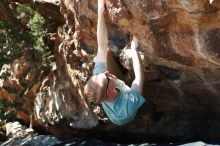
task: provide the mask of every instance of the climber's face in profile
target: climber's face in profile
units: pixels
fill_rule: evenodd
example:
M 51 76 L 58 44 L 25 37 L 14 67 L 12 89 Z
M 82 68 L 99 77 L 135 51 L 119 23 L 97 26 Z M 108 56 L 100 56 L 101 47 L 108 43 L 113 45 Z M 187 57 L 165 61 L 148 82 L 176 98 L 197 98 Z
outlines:
M 117 92 L 116 87 L 115 89 L 116 85 L 115 86 L 117 78 L 115 75 L 114 75 L 108 72 L 105 72 L 105 74 L 107 79 L 107 83 L 106 86 L 107 84 L 106 95 L 108 98 L 107 102 L 108 101 L 110 101 L 115 98 L 115 92 Z
M 97 93 L 98 97 L 100 97 L 97 102 L 111 101 L 113 101 L 111 100 L 115 98 L 115 94 L 116 88 L 115 90 L 115 85 L 117 78 L 117 77 L 107 71 L 106 72 L 98 74 L 96 79 L 98 84 Z

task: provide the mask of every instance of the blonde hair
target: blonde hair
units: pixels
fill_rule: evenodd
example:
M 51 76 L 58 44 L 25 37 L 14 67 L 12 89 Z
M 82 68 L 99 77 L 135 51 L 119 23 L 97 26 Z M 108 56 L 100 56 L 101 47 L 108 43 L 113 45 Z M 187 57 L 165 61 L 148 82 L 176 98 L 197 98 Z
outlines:
M 89 102 L 99 102 L 101 98 L 104 98 L 105 97 L 106 87 L 100 87 L 96 81 L 96 75 L 92 75 L 84 87 L 84 95 L 86 95 L 86 98 L 87 96 Z

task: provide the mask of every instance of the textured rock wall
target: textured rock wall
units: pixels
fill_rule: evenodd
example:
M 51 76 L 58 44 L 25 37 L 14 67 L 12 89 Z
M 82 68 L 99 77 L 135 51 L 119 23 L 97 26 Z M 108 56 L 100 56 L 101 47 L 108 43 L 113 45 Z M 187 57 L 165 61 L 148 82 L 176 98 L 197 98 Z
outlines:
M 121 62 L 116 65 L 124 67 L 125 71 L 121 71 L 126 78 L 125 80 L 129 83 L 133 77 L 133 73 L 130 62 L 126 56 L 127 45 L 129 44 L 129 40 L 132 35 L 137 35 L 140 45 L 139 49 L 141 53 L 145 71 L 145 82 L 144 95 L 151 100 L 158 106 L 159 110 L 165 113 L 166 117 L 157 122 L 153 123 L 149 126 L 144 120 L 143 116 L 137 117 L 137 121 L 125 127 L 119 128 L 114 126 L 107 130 L 121 133 L 126 132 L 131 133 L 136 132 L 151 137 L 176 139 L 199 138 L 216 138 L 218 134 L 218 122 L 220 117 L 219 108 L 220 102 L 219 98 L 220 78 L 219 42 L 220 38 L 220 17 L 219 4 L 216 0 L 212 1 L 204 0 L 152 0 L 144 1 L 138 0 L 134 1 L 128 0 L 107 0 L 106 18 L 109 38 L 109 47 L 114 53 L 115 58 Z M 85 0 L 77 1 L 63 0 L 60 7 L 67 11 L 63 12 L 70 24 L 74 24 L 75 48 L 86 52 L 90 58 L 95 55 L 97 47 L 96 38 L 97 4 L 97 0 Z
M 5 97 L 10 100 L 18 98 L 24 103 L 21 111 L 19 111 L 18 117 L 28 123 L 31 114 L 35 119 L 32 124 L 36 127 L 44 129 L 62 138 L 81 137 L 112 138 L 119 141 L 126 141 L 155 139 L 164 140 L 210 139 L 219 138 L 220 106 L 220 68 L 219 52 L 220 28 L 220 6 L 218 0 L 149 0 L 145 1 L 137 0 L 107 0 L 106 18 L 109 38 L 109 47 L 112 52 L 108 54 L 110 65 L 109 70 L 128 83 L 132 83 L 133 73 L 131 62 L 128 57 L 129 42 L 132 35 L 136 35 L 140 43 L 139 49 L 144 66 L 145 74 L 144 97 L 154 102 L 157 106 L 159 111 L 163 112 L 165 116 L 157 121 L 153 121 L 149 122 L 149 117 L 144 112 L 140 112 L 134 122 L 125 126 L 119 127 L 114 125 L 108 121 L 99 106 L 86 104 L 88 103 L 82 93 L 82 89 L 91 73 L 93 65 L 92 61 L 97 49 L 96 35 L 97 15 L 97 0 L 60 0 L 60 10 L 65 20 L 65 25 L 57 7 L 52 6 L 46 3 L 38 5 L 43 15 L 51 19 L 56 23 L 56 27 L 51 27 L 49 30 L 53 33 L 57 30 L 54 35 L 56 39 L 51 47 L 56 59 L 52 69 L 48 74 L 36 69 L 35 64 L 29 62 L 30 55 L 19 58 L 9 65 L 4 67 L 12 74 L 7 81 L 3 84 L 17 89 L 17 94 L 10 94 L 2 89 L 0 90 L 1 98 Z M 10 13 L 0 13 L 1 18 L 11 21 Z M 0 7 L 7 8 L 6 4 L 0 3 Z M 0 12 L 4 12 L 8 9 L 1 9 Z M 47 8 L 51 10 L 42 11 Z M 58 24 L 62 25 L 57 29 Z M 37 79 L 37 83 L 32 82 Z M 29 2 L 24 0 L 25 4 Z
M 81 83 L 85 78 L 83 72 L 80 70 L 83 63 L 81 59 L 84 58 L 78 54 L 73 45 L 74 41 L 72 34 L 74 30 L 71 26 L 66 25 L 62 26 L 65 22 L 64 18 L 60 13 L 59 7 L 46 3 L 35 3 L 36 8 L 44 17 L 47 22 L 52 22 L 46 28 L 49 33 L 53 35 L 53 40 L 49 42 L 51 51 L 55 57 L 55 59 L 51 70 L 43 70 L 40 67 L 39 62 L 33 60 L 31 52 L 26 52 L 21 56 L 17 58 L 12 62 L 3 66 L 0 71 L 0 75 L 4 74 L 8 74 L 8 78 L 4 80 L 0 79 L 0 99 L 7 99 L 11 103 L 19 103 L 20 107 L 13 108 L 17 113 L 17 118 L 23 121 L 27 124 L 29 123 L 31 118 L 33 118 L 33 125 L 38 129 L 48 132 L 50 132 L 57 136 L 64 137 L 69 137 L 63 134 L 61 130 L 68 131 L 70 127 L 79 128 L 91 128 L 98 124 L 97 118 L 93 112 L 89 108 L 83 96 L 82 91 L 83 87 Z M 6 2 L 4 3 L 0 2 L 0 7 L 5 8 L 0 10 L 2 12 L 0 16 L 1 20 L 5 20 L 15 25 L 20 25 L 18 19 L 17 21 L 9 9 L 14 9 L 19 5 L 23 5 L 30 4 L 31 1 L 23 0 L 18 2 Z M 14 92 L 12 93 L 5 90 L 6 87 Z M 26 24 L 24 22 L 24 28 Z M 73 129 L 69 130 L 73 132 Z

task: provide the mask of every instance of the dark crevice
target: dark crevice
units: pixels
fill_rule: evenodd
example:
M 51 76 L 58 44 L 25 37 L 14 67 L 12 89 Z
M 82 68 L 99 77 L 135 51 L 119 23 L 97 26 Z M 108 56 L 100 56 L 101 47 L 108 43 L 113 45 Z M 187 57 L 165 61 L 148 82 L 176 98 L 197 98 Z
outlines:
M 166 78 L 167 79 L 171 80 L 172 81 L 181 79 L 181 77 L 182 73 L 178 70 L 170 68 L 164 66 L 160 66 L 159 69 L 160 73 L 164 75 Z

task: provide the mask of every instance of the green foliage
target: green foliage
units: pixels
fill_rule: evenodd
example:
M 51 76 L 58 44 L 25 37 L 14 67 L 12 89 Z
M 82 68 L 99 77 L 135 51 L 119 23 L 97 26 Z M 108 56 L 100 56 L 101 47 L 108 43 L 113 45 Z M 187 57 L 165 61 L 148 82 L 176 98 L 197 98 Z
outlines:
M 33 8 L 32 10 L 32 5 L 27 5 L 25 6 L 21 6 L 16 8 L 16 12 L 19 14 L 22 14 L 22 12 L 24 16 L 22 17 L 26 17 L 24 18 L 30 20 L 34 12 Z
M 17 94 L 17 90 L 13 88 L 5 86 L 1 87 L 4 89 L 9 93 L 13 94 Z
M 30 5 L 25 5 L 27 6 L 18 7 L 17 9 L 17 13 L 24 16 L 23 17 L 22 19 L 25 19 L 27 22 L 27 26 L 29 29 L 29 33 L 32 38 L 32 50 L 36 59 L 40 61 L 42 65 L 42 67 L 51 67 L 51 63 L 53 58 L 53 56 L 47 45 L 45 44 L 45 40 L 50 38 L 49 37 L 48 33 L 45 30 L 44 28 L 45 20 L 37 11 L 32 8 L 34 6 Z
M 1 85 L 1 80 L 7 80 L 8 78 L 9 75 L 10 77 L 10 73 L 6 70 L 2 71 L 4 70 L 1 70 L 0 75 L 0 87 Z
M 42 69 L 50 69 L 53 61 L 53 56 L 46 42 L 48 42 L 50 37 L 44 27 L 45 23 L 45 19 L 34 9 L 32 4 L 30 5 L 19 6 L 13 13 L 20 21 L 22 25 L 14 25 L 10 24 L 6 21 L 0 20 L 0 85 L 2 85 L 0 88 L 5 90 L 11 94 L 17 94 L 17 90 L 13 88 L 8 87 L 1 84 L 10 75 L 6 68 L 5 71 L 3 65 L 10 63 L 17 58 L 23 54 L 28 51 L 31 55 L 32 61 L 38 63 Z M 0 123 L 14 118 L 16 115 L 16 109 L 22 106 L 22 102 L 19 102 L 17 98 L 14 102 L 9 102 L 6 100 L 0 98 Z M 33 82 L 37 82 L 35 79 Z M 3 0 L 6 1 L 8 0 Z
M 20 101 L 19 100 L 9 101 L 5 99 L 0 99 L 0 125 L 4 122 L 11 121 L 15 119 L 17 114 L 17 110 L 20 109 L 21 109 L 21 108 L 23 105 L 24 104 Z
M 13 103 L 8 102 L 6 99 L 0 99 L 0 123 L 4 122 L 5 121 L 9 121 L 13 120 L 16 116 L 16 109 L 15 111 L 16 105 Z
M 12 25 L 4 21 L 0 20 L 0 56 L 0 66 L 1 68 L 3 64 L 11 62 L 13 60 L 17 57 L 22 54 L 22 47 L 24 43 L 24 39 L 27 38 L 28 38 L 28 34 L 24 32 L 20 29 L 19 28 Z
M 3 99 L 1 99 L 0 102 L 0 109 L 2 110 L 3 109 L 7 109 L 8 106 L 6 105 L 8 105 L 7 100 Z
M 16 58 L 23 54 L 25 51 L 29 50 L 32 54 L 33 58 L 32 58 L 34 62 L 39 62 L 43 68 L 50 68 L 53 61 L 53 56 L 49 48 L 45 42 L 46 39 L 48 41 L 50 36 L 48 34 L 45 30 L 44 28 L 45 20 L 37 11 L 33 9 L 33 4 L 29 5 L 19 6 L 14 13 L 21 22 L 25 27 L 12 25 L 7 22 L 0 20 L 0 68 L 2 68 L 3 64 L 6 64 L 11 62 Z

